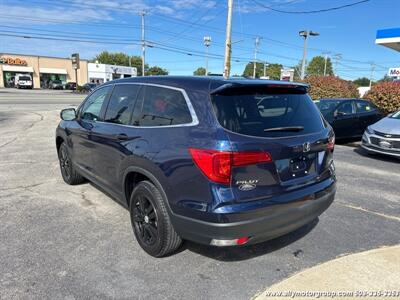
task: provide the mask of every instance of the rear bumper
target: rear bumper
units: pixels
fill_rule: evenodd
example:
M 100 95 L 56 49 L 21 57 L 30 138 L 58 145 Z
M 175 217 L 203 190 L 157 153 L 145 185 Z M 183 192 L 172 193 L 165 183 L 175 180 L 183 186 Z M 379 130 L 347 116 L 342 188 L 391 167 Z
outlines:
M 279 204 L 270 206 L 264 209 L 262 216 L 250 220 L 244 212 L 243 217 L 243 221 L 239 221 L 230 223 L 216 223 L 208 222 L 173 214 L 172 219 L 176 231 L 182 238 L 204 244 L 210 244 L 213 239 L 227 240 L 236 239 L 243 237 L 250 237 L 248 244 L 254 244 L 278 237 L 293 231 L 310 222 L 323 213 L 330 205 L 333 202 L 336 190 L 336 183 L 334 183 L 327 188 L 304 199 L 284 204 Z

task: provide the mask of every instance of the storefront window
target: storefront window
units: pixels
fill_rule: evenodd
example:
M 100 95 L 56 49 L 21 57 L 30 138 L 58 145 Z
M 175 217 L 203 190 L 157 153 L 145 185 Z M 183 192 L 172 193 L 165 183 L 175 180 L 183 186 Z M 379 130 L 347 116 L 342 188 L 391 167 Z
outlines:
M 41 88 L 51 88 L 53 82 L 61 82 L 64 86 L 66 83 L 66 75 L 64 74 L 51 74 L 41 73 L 40 76 L 40 84 Z
M 32 76 L 32 73 L 19 72 L 15 72 L 5 71 L 3 73 L 4 83 L 4 87 L 9 88 L 11 88 L 15 87 L 15 76 L 18 74 L 28 75 Z

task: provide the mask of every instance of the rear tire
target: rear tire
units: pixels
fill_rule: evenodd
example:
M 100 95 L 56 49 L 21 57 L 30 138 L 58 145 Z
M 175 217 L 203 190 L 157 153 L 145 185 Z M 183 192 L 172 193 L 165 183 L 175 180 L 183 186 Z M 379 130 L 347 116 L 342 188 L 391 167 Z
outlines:
M 58 154 L 60 166 L 61 173 L 64 181 L 68 184 L 70 185 L 74 185 L 82 183 L 85 181 L 85 178 L 78 173 L 73 166 L 68 149 L 67 145 L 63 142 L 62 142 L 59 148 Z
M 130 211 L 132 227 L 137 240 L 142 249 L 150 255 L 156 257 L 162 257 L 172 253 L 181 245 L 182 240 L 175 231 L 171 222 L 167 209 L 166 204 L 159 190 L 149 181 L 141 181 L 134 189 L 131 195 L 130 204 Z

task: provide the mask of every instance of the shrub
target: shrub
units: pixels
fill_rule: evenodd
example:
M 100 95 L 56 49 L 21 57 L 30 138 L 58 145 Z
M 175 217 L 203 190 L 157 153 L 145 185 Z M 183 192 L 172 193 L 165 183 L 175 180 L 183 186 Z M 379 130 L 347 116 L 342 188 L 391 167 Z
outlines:
M 334 76 L 313 76 L 305 78 L 304 82 L 310 84 L 310 89 L 309 93 L 312 99 L 316 100 L 322 98 L 352 98 L 360 96 L 356 86 L 353 82 L 344 80 Z
M 400 110 L 400 84 L 395 82 L 381 82 L 372 86 L 371 90 L 367 92 L 363 97 L 370 100 L 380 109 L 386 113 L 390 113 L 395 111 Z

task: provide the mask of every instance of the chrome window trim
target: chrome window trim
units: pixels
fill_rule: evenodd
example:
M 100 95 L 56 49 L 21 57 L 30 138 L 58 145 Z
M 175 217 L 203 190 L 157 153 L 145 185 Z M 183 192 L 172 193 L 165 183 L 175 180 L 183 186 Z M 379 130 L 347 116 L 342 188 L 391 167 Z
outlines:
M 199 123 L 198 118 L 191 102 L 185 90 L 181 88 L 174 87 L 165 85 L 149 83 L 131 82 L 123 82 L 119 83 L 115 83 L 114 86 L 121 85 L 131 85 L 152 86 L 175 90 L 181 92 L 184 97 L 185 101 L 190 113 L 192 120 L 192 122 L 188 123 L 160 126 L 140 126 L 130 125 L 111 123 L 112 122 L 97 121 L 97 123 L 101 123 L 110 124 L 128 127 L 137 128 L 147 128 L 145 129 L 154 128 L 167 128 L 182 127 L 197 126 Z

